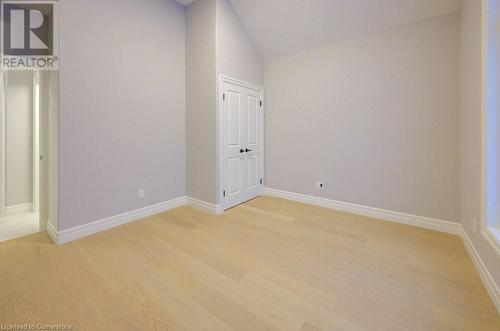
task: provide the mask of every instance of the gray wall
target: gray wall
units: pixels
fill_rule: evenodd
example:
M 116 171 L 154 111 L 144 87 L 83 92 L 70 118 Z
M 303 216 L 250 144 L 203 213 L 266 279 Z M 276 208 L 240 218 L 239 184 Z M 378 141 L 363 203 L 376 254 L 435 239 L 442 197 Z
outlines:
M 459 220 L 459 162 L 458 63 L 459 59 L 458 16 L 454 14 L 398 27 L 369 37 L 338 43 L 267 62 L 265 69 L 266 109 L 266 187 L 323 197 L 340 201 L 452 221 Z M 326 182 L 325 191 L 316 190 L 315 183 L 318 179 Z
M 173 0 L 106 0 L 73 0 L 61 2 L 61 38 L 59 140 L 59 231 L 185 195 L 185 9 Z M 145 189 L 145 199 L 139 200 L 137 194 L 138 189 Z
M 482 45 L 481 18 L 482 14 L 481 1 L 473 0 L 465 0 L 461 11 L 460 44 L 460 52 L 461 56 L 460 65 L 461 82 L 460 89 L 460 115 L 461 119 L 460 134 L 460 146 L 461 150 L 460 167 L 460 191 L 461 195 L 460 204 L 461 221 L 464 228 L 482 259 L 499 287 L 500 273 L 500 257 L 493 247 L 481 233 L 482 206 L 481 201 L 482 193 L 482 181 L 481 177 L 483 164 L 481 152 L 482 148 L 482 126 L 481 122 L 482 104 Z
M 215 21 L 216 11 L 215 0 L 198 0 L 187 7 L 186 20 L 186 86 L 187 90 L 186 113 L 186 187 L 188 196 L 211 203 L 215 203 L 216 187 L 216 107 L 216 50 Z
M 33 72 L 8 72 L 6 94 L 5 137 L 5 159 L 5 199 L 7 207 L 23 204 L 32 203 L 33 199 Z
M 262 58 L 239 19 L 237 15 L 227 0 L 217 0 L 216 24 L 217 46 L 217 73 L 222 74 L 261 86 L 264 84 L 264 63 Z

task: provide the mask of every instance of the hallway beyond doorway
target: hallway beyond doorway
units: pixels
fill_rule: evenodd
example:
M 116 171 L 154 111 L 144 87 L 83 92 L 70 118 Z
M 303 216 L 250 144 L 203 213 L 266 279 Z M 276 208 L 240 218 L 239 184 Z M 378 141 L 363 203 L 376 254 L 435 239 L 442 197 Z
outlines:
M 39 220 L 39 213 L 24 213 L 22 214 L 12 215 L 10 216 L 0 217 L 0 242 L 9 240 L 17 238 L 34 233 L 39 232 L 40 225 Z

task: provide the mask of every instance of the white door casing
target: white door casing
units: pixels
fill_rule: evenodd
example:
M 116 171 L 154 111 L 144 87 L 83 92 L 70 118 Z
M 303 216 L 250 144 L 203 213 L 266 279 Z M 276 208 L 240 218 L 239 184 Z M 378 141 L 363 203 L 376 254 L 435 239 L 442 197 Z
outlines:
M 221 174 L 220 179 L 221 183 L 222 205 L 224 210 L 259 196 L 263 190 L 263 131 L 263 88 L 227 77 L 220 76 L 221 103 L 219 108 L 220 124 L 220 138 Z
M 41 155 L 40 148 L 40 112 L 41 108 L 40 99 L 40 71 L 34 71 L 33 74 L 33 189 L 32 208 L 34 213 L 38 213 L 40 208 L 40 165 L 41 161 L 40 156 Z
M 4 72 L 0 72 L 0 133 L 0 217 L 5 216 L 5 163 L 5 121 L 6 99 L 6 90 L 7 76 Z

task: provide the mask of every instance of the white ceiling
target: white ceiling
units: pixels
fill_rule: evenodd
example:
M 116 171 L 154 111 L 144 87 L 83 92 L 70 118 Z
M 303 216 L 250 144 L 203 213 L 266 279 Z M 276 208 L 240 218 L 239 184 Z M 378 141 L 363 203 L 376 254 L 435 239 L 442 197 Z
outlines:
M 175 0 L 179 3 L 185 6 L 186 6 L 195 1 L 196 0 Z
M 352 38 L 383 30 L 395 26 L 413 22 L 450 13 L 459 10 L 462 0 L 229 0 L 252 38 L 265 59 L 276 57 L 338 41 Z

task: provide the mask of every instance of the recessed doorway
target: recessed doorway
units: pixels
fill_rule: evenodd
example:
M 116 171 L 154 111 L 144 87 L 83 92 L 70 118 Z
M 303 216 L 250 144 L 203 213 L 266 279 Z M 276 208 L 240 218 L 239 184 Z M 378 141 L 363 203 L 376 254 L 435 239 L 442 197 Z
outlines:
M 220 76 L 220 86 L 222 99 L 219 107 L 221 152 L 221 167 L 222 205 L 225 210 L 252 199 L 262 194 L 264 181 L 264 147 L 263 143 L 264 139 L 263 88 L 255 85 L 225 76 Z
M 0 73 L 0 176 L 0 241 L 8 240 L 46 230 L 46 217 L 41 217 L 44 213 L 45 204 L 42 204 L 45 179 L 43 169 L 43 153 L 46 134 L 43 123 L 46 119 L 46 113 L 44 103 L 43 73 L 38 71 L 12 71 Z

